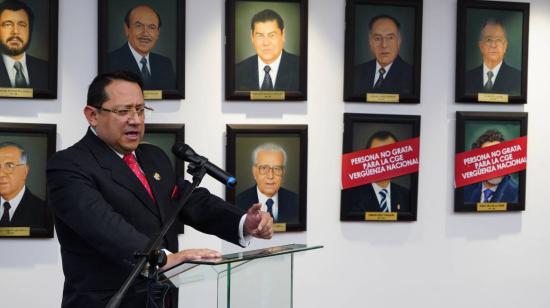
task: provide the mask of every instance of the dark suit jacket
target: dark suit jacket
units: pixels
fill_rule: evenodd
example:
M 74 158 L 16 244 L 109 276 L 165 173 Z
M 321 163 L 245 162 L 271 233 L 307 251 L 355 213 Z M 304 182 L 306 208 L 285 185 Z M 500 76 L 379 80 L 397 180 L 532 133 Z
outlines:
M 498 186 L 490 202 L 505 202 L 518 203 L 518 184 L 510 175 L 506 175 Z M 464 203 L 476 203 L 481 201 L 482 182 L 472 184 L 464 187 Z
M 29 78 L 28 83 L 30 80 L 30 88 L 37 89 L 49 89 L 48 82 L 48 62 L 31 56 L 27 52 L 26 57 L 26 62 Z M 11 85 L 7 71 L 2 57 L 0 55 L 0 87 L 11 87 Z
M 149 55 L 149 63 L 151 70 L 151 78 L 146 82 L 144 82 L 144 90 L 171 90 L 176 89 L 176 78 L 172 64 L 170 59 L 164 56 L 151 52 Z M 135 60 L 131 52 L 127 42 L 119 48 L 109 53 L 107 71 L 110 72 L 120 70 L 130 71 L 141 76 L 141 72 L 140 67 Z
M 298 195 L 295 193 L 280 186 L 278 193 L 278 218 L 276 222 L 294 223 L 298 223 L 299 217 Z M 236 200 L 236 205 L 240 208 L 245 211 L 249 209 L 254 203 L 258 203 L 257 186 L 253 186 L 237 195 Z
M 61 247 L 62 262 L 65 279 L 62 307 L 103 307 L 121 285 L 131 270 L 134 263 L 134 252 L 143 251 L 147 244 L 159 231 L 176 209 L 176 202 L 170 197 L 177 180 L 170 161 L 162 150 L 150 144 L 142 144 L 135 151 L 138 161 L 146 176 L 156 200 L 155 205 L 139 180 L 119 156 L 89 129 L 84 138 L 69 148 L 56 153 L 48 163 L 47 171 L 49 203 L 54 210 L 57 234 Z M 238 243 L 239 222 L 244 212 L 211 194 L 206 189 L 200 188 L 194 192 L 178 219 L 203 232 L 216 235 L 228 241 Z M 141 275 L 130 290 L 121 307 L 145 307 L 145 294 L 139 291 L 145 280 Z M 182 226 L 174 225 L 164 238 L 163 247 L 173 252 L 178 251 L 177 230 Z
M 47 206 L 46 202 L 40 199 L 36 196 L 27 188 L 26 188 L 21 200 L 9 223 L 6 224 L 0 223 L 0 227 L 31 227 L 30 231 L 32 235 L 38 232 L 44 233 L 43 230 L 36 230 L 36 228 L 42 229 L 51 226 L 51 214 Z
M 363 96 L 367 93 L 388 93 L 406 95 L 413 95 L 413 71 L 412 66 L 404 61 L 398 56 L 394 61 L 388 73 L 387 74 L 381 87 L 377 89 L 372 89 L 375 82 L 376 59 L 360 64 L 354 67 L 353 72 L 353 94 L 357 96 Z
M 498 74 L 494 82 L 492 89 L 488 91 L 483 88 L 483 64 L 467 72 L 466 75 L 465 86 L 466 94 L 489 93 L 503 93 L 511 95 L 521 95 L 521 75 L 520 71 L 510 66 L 503 62 L 501 66 Z
M 299 77 L 300 72 L 299 57 L 283 50 L 279 67 L 276 79 L 274 86 L 274 90 L 287 91 L 299 91 Z M 254 55 L 236 64 L 236 77 L 235 82 L 236 86 L 235 90 L 240 91 L 256 91 L 260 90 L 259 84 L 258 65 L 258 55 Z
M 380 206 L 374 190 L 372 184 L 368 184 L 344 190 L 344 195 L 343 202 L 348 205 L 352 212 L 380 212 Z M 391 208 L 391 212 L 410 212 L 410 194 L 408 189 L 392 182 L 390 186 Z

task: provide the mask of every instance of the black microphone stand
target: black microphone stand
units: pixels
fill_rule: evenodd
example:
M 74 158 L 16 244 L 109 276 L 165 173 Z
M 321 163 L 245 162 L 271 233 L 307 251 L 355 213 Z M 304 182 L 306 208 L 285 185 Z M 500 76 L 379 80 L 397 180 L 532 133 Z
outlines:
M 206 173 L 205 162 L 202 162 L 198 165 L 194 163 L 189 163 L 187 172 L 193 176 L 193 180 L 192 184 L 187 186 L 180 195 L 181 197 L 175 213 L 170 218 L 156 238 L 148 243 L 147 247 L 144 252 L 136 252 L 135 256 L 138 260 L 132 271 L 118 291 L 109 301 L 106 308 L 118 308 L 124 296 L 133 282 L 141 273 L 146 264 L 149 263 L 149 269 L 148 278 L 150 282 L 162 288 L 162 284 L 158 282 L 158 269 L 166 264 L 167 259 L 166 255 L 160 248 L 164 237 L 174 222 L 179 213 L 183 208 L 193 192 L 198 186 Z M 157 307 L 164 307 L 162 300 L 169 286 L 164 284 L 164 290 L 160 290 L 161 294 L 160 298 L 155 298 L 158 300 Z M 148 286 L 148 292 L 147 301 L 150 300 L 150 289 Z

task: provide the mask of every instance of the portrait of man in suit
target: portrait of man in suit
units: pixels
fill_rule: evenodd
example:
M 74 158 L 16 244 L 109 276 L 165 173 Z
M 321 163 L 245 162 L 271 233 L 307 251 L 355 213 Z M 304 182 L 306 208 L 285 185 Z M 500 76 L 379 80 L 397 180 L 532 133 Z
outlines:
M 256 184 L 237 195 L 236 200 L 236 205 L 242 209 L 248 209 L 252 204 L 260 203 L 263 210 L 271 214 L 275 222 L 286 223 L 297 223 L 299 214 L 298 199 L 298 194 L 283 187 L 282 186 L 285 174 L 285 170 L 287 163 L 287 154 L 284 148 L 274 143 L 265 143 L 260 145 L 253 151 L 252 158 L 252 173 Z
M 401 23 L 394 17 L 387 14 L 383 14 L 375 16 L 371 19 L 368 25 L 369 29 L 369 49 L 375 59 L 353 66 L 353 91 L 354 95 L 363 96 L 367 93 L 382 93 L 401 94 L 409 95 L 413 93 L 413 69 L 411 65 L 403 60 L 399 55 L 402 41 L 401 32 Z
M 507 64 L 504 60 L 508 47 L 508 42 L 506 29 L 503 23 L 496 19 L 487 19 L 482 25 L 478 41 L 478 45 L 482 58 L 482 64 L 466 72 L 465 81 L 466 94 L 489 93 L 500 93 L 514 95 L 521 95 L 521 72 L 517 69 Z
M 0 4 L 0 48 L 2 65 L 0 65 L 0 87 L 48 89 L 48 62 L 32 56 L 26 52 L 31 42 L 35 16 L 33 12 L 29 6 L 23 2 L 16 0 L 6 0 Z
M 486 180 L 481 182 L 469 185 L 464 187 L 464 203 L 491 202 L 506 202 L 517 203 L 519 187 L 518 182 L 510 175 L 506 175 Z M 500 130 L 490 129 L 477 138 L 477 140 L 472 145 L 472 149 L 483 148 L 501 143 L 506 140 Z
M 31 234 L 35 228 L 46 228 L 51 218 L 50 213 L 45 202 L 33 194 L 28 187 L 26 187 L 27 176 L 30 170 L 28 163 L 28 155 L 21 145 L 13 142 L 2 142 L 0 145 L 0 203 L 2 206 L 2 213 L 0 221 L 0 227 L 31 227 Z
M 410 194 L 408 189 L 392 181 L 392 179 L 386 179 L 381 181 L 365 185 L 354 187 L 346 190 L 347 199 L 351 206 L 351 212 L 410 212 Z M 392 133 L 388 131 L 377 131 L 367 140 L 366 149 L 373 148 L 395 143 L 398 141 L 397 137 Z
M 250 40 L 256 52 L 256 54 L 245 59 L 236 65 L 235 90 L 240 91 L 257 91 L 262 90 L 295 91 L 299 90 L 299 79 L 300 74 L 299 57 L 285 50 L 286 33 L 284 21 L 278 13 L 270 9 L 265 9 L 255 14 L 252 18 L 250 25 Z
M 129 9 L 125 15 L 123 28 L 127 41 L 117 49 L 109 53 L 107 70 L 112 71 L 125 70 L 141 75 L 144 85 L 144 90 L 167 90 L 176 88 L 176 77 L 172 63 L 169 58 L 152 51 L 160 37 L 162 24 L 161 17 L 155 9 L 147 5 L 141 4 Z

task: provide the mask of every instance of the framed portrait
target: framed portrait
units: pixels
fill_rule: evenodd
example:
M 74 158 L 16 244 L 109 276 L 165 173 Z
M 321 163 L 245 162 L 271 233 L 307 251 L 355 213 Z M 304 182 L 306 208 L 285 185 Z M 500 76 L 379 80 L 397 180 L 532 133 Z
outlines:
M 307 100 L 307 0 L 294 0 L 272 1 L 226 0 L 226 66 L 225 91 L 227 100 L 266 100 L 270 101 L 289 100 Z
M 422 30 L 422 0 L 346 0 L 346 9 L 345 51 L 344 84 L 344 101 L 350 101 L 377 103 L 419 103 L 420 93 Z
M 525 104 L 527 97 L 527 85 L 529 22 L 529 3 L 467 0 L 458 0 L 457 31 L 456 74 L 455 98 L 456 102 Z
M 58 34 L 58 0 L 0 0 L 0 22 L 2 26 L 0 33 L 0 52 L 2 53 L 0 69 L 0 98 L 24 98 L 53 99 L 57 98 L 57 88 Z
M 169 157 L 172 162 L 176 172 L 179 175 L 184 175 L 185 171 L 184 161 L 176 157 L 172 152 L 172 146 L 177 142 L 185 142 L 185 126 L 182 124 L 145 124 L 145 133 L 142 143 L 149 143 L 160 147 Z
M 99 59 L 98 64 L 100 73 L 122 70 L 133 72 L 141 76 L 144 82 L 144 93 L 145 99 L 155 100 L 166 99 L 184 99 L 185 73 L 185 0 L 165 0 L 161 1 L 149 0 L 99 0 L 99 38 L 98 51 Z
M 226 163 L 228 172 L 234 175 L 238 181 L 235 189 L 226 189 L 226 200 L 244 210 L 248 210 L 254 203 L 262 203 L 262 210 L 270 213 L 274 220 L 274 228 L 275 232 L 300 231 L 306 231 L 307 199 L 307 146 L 308 134 L 306 125 L 232 125 L 227 125 Z
M 0 210 L 1 214 L 0 223 L 0 237 L 11 238 L 53 238 L 53 221 L 52 212 L 46 201 L 46 166 L 48 159 L 56 152 L 56 124 L 5 123 L 0 123 Z
M 414 115 L 393 115 L 344 113 L 344 122 L 343 152 L 342 161 L 342 181 L 340 221 L 415 221 L 417 217 L 417 204 L 420 136 L 420 116 Z
M 455 187 L 455 197 L 454 208 L 455 212 L 487 212 L 520 211 L 525 210 L 525 199 L 527 152 L 527 113 L 521 112 L 457 112 L 456 127 Z

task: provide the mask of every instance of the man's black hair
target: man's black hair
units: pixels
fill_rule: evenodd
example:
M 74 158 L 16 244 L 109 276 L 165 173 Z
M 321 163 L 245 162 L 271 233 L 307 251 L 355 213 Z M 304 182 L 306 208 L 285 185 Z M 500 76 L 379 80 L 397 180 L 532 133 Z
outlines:
M 121 80 L 130 82 L 138 84 L 141 90 L 143 91 L 143 82 L 140 76 L 134 73 L 126 71 L 115 71 L 113 72 L 101 74 L 94 78 L 88 89 L 87 100 L 87 105 L 95 107 L 100 108 L 104 102 L 108 100 L 109 98 L 105 90 L 107 86 L 115 80 Z
M 254 29 L 256 23 L 265 22 L 269 21 L 276 20 L 276 21 L 281 32 L 284 30 L 284 23 L 282 18 L 279 14 L 274 11 L 270 9 L 266 9 L 264 10 L 259 12 L 254 15 L 251 21 L 251 29 L 253 33 Z
M 472 144 L 472 149 L 481 148 L 482 145 L 487 142 L 501 142 L 505 141 L 503 134 L 500 131 L 496 130 L 487 130 L 487 131 L 477 138 L 477 140 L 473 143 Z
M 34 14 L 32 10 L 28 5 L 23 2 L 16 0 L 7 0 L 1 3 L 0 4 L 0 14 L 5 10 L 15 11 L 24 10 L 26 13 L 28 17 L 29 21 L 29 42 L 31 41 L 30 40 L 34 24 L 34 18 L 35 18 Z
M 386 140 L 390 138 L 391 138 L 397 142 L 398 140 L 394 134 L 388 131 L 379 131 L 375 133 L 368 139 L 366 146 L 366 150 L 367 149 L 371 148 L 372 144 L 372 142 L 376 139 L 383 141 L 381 140 Z

